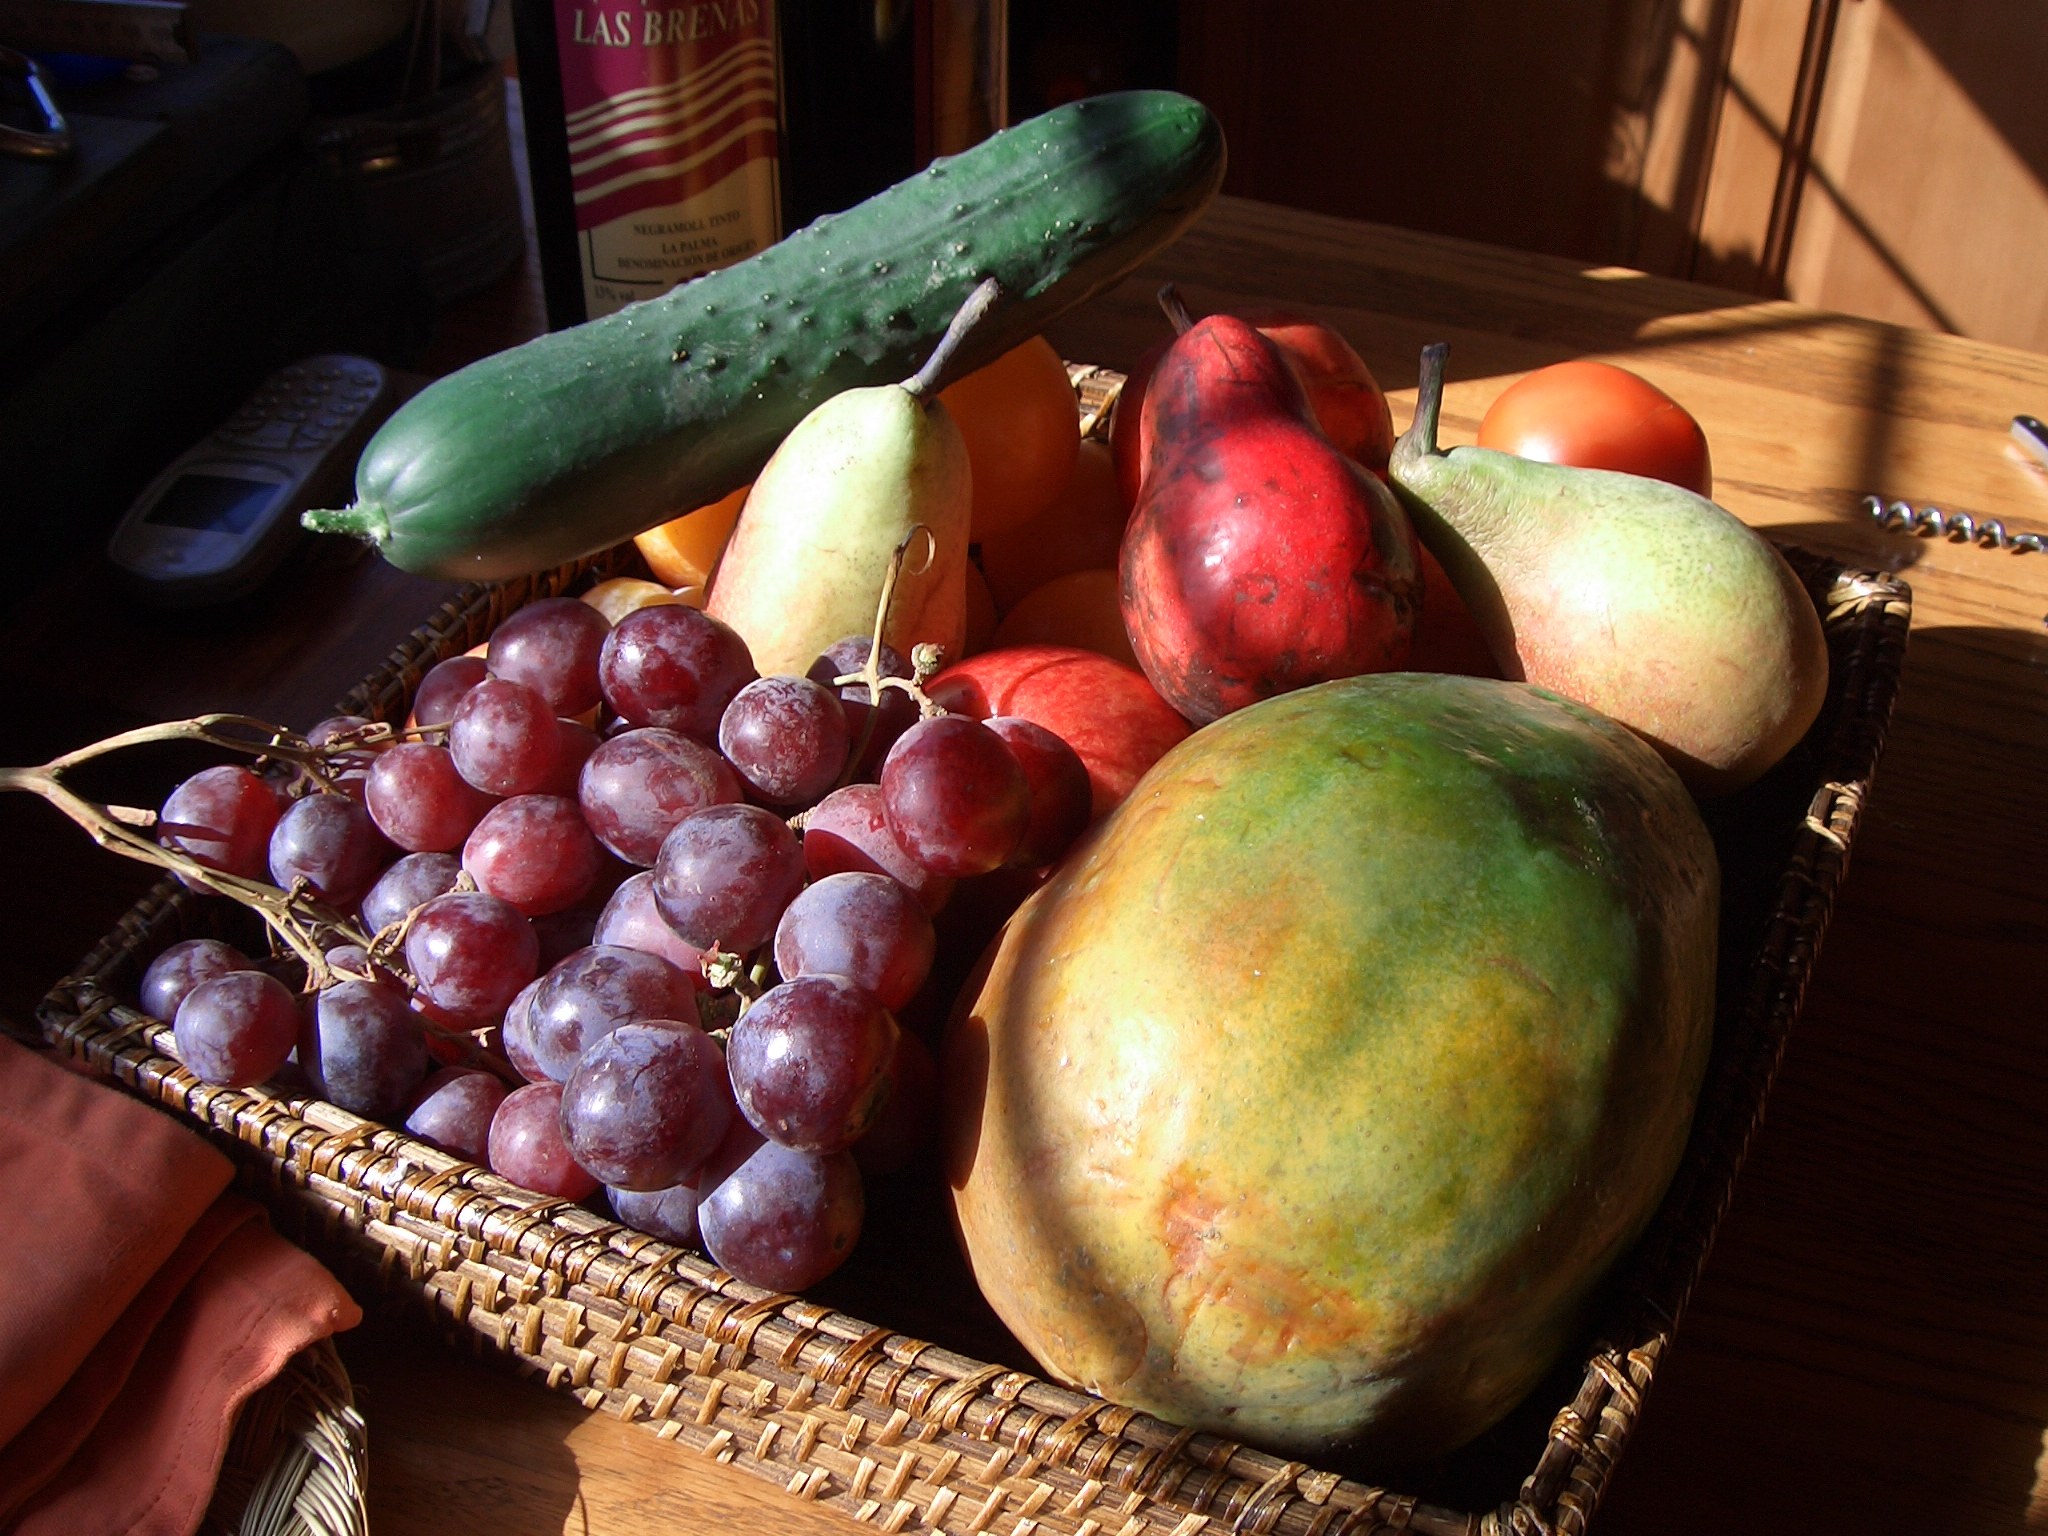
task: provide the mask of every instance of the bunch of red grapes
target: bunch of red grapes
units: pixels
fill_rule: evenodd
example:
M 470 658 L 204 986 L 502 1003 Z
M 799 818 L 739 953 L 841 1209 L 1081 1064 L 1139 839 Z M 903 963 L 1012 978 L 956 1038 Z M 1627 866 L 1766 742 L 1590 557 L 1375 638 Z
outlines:
M 804 676 L 759 676 L 739 634 L 687 605 L 645 606 L 612 623 L 592 605 L 564 596 L 529 603 L 498 628 L 486 654 L 444 660 L 421 680 L 409 729 L 381 742 L 365 721 L 337 716 L 307 737 L 330 748 L 328 781 L 280 783 L 244 766 L 211 767 L 180 783 L 161 808 L 159 839 L 209 868 L 269 882 L 352 918 L 371 944 L 339 943 L 303 993 L 222 940 L 184 940 L 155 959 L 143 979 L 143 1009 L 171 1022 L 179 1059 L 205 1082 L 242 1087 L 293 1073 L 341 1108 L 393 1124 L 538 1192 L 583 1201 L 603 1190 L 620 1220 L 676 1243 L 699 1245 L 734 1276 L 772 1290 L 799 1290 L 833 1271 L 855 1245 L 865 1213 L 864 1178 L 906 1167 L 925 1142 L 937 1087 L 931 1044 L 899 1018 L 933 987 L 939 913 L 961 881 L 1046 868 L 1089 820 L 1089 775 L 1067 743 L 1029 720 L 929 713 L 915 688 L 870 681 L 913 678 L 903 657 L 856 636 L 831 647 Z

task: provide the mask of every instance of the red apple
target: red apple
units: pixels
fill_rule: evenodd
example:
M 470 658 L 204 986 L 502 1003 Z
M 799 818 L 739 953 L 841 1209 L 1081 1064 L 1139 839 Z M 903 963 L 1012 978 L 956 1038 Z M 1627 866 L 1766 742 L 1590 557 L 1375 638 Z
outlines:
M 1092 651 L 1066 646 L 1022 645 L 991 650 L 966 658 L 941 672 L 925 687 L 929 698 L 948 710 L 982 720 L 996 715 L 1019 716 L 1041 725 L 1071 745 L 1089 771 L 1092 817 L 1099 817 L 1122 800 L 1158 758 L 1190 733 L 1190 726 L 1136 669 Z
M 1337 448 L 1385 480 L 1394 437 L 1387 399 L 1369 368 L 1342 334 L 1324 323 L 1292 310 L 1264 309 L 1244 312 L 1239 316 L 1277 344 L 1304 384 L 1319 427 Z M 1155 365 L 1171 343 L 1168 339 L 1147 350 L 1127 373 L 1111 419 L 1110 443 L 1119 489 L 1127 509 L 1135 506 L 1147 448 L 1141 429 L 1143 397 Z

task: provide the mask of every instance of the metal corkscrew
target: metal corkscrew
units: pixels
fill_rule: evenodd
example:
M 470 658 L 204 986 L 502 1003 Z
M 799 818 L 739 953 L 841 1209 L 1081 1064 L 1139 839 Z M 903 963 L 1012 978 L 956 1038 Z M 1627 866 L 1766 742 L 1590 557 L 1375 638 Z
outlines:
M 2007 549 L 2017 553 L 2048 552 L 2048 533 L 2009 530 L 2001 519 L 1989 518 L 1980 522 L 1969 512 L 1948 512 L 1933 506 L 1914 507 L 1910 502 L 1869 494 L 1862 498 L 1863 509 L 1882 527 L 1928 537 L 1944 537 L 1954 543 L 1974 543 L 1983 548 Z

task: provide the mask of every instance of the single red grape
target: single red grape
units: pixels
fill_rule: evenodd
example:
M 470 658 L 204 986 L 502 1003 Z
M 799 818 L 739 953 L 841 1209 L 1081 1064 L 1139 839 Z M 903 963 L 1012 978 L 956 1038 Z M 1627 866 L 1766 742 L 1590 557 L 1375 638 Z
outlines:
M 479 888 L 504 899 L 531 917 L 572 908 L 594 889 L 603 865 L 603 853 L 574 800 L 557 795 L 521 794 L 499 802 L 482 817 L 463 845 L 462 864 Z
M 812 1154 L 766 1141 L 703 1196 L 697 1209 L 700 1235 L 713 1260 L 743 1282 L 771 1291 L 794 1292 L 817 1283 L 842 1264 L 857 1244 L 866 1211 L 859 1167 L 849 1153 Z
M 802 846 L 785 821 L 764 808 L 741 804 L 711 806 L 683 818 L 664 840 L 653 869 L 653 895 L 662 917 L 685 941 L 703 951 L 715 947 L 744 956 L 769 941 L 784 909 L 804 884 L 805 868 Z
M 560 1106 L 563 1134 L 574 1158 L 604 1183 L 621 1188 L 657 1191 L 692 1177 L 720 1143 L 733 1112 L 731 1090 L 717 1043 L 694 1025 L 673 1021 L 624 1024 L 589 1043 L 564 1084 Z
M 900 737 L 884 761 L 880 777 L 887 825 L 915 860 L 938 873 L 961 877 L 988 873 L 1012 858 L 1030 826 L 1030 787 L 1022 767 L 1003 740 L 979 721 L 954 714 L 921 719 Z
M 737 1103 L 750 1122 L 769 1139 L 791 1147 L 828 1153 L 849 1147 L 872 1125 L 889 1087 L 889 1068 L 900 1032 L 894 1018 L 871 993 L 842 976 L 807 975 L 782 982 L 758 997 L 733 1026 L 727 1048 L 728 1067 Z
M 578 716 L 601 702 L 597 660 L 612 625 L 599 610 L 575 597 L 540 598 L 520 608 L 500 624 L 491 636 L 486 662 L 491 675 L 520 683 L 539 693 L 557 716 Z
M 472 785 L 490 794 L 502 797 L 538 792 L 556 772 L 560 759 L 559 726 L 555 713 L 537 692 L 510 680 L 493 677 L 480 682 L 461 697 L 448 729 L 447 743 L 459 772 Z
M 286 890 L 302 879 L 318 899 L 344 909 L 357 903 L 399 851 L 378 829 L 363 803 L 338 791 L 306 795 L 287 806 L 273 829 L 267 854 L 272 882 Z
M 461 776 L 450 749 L 436 743 L 409 741 L 398 743 L 377 758 L 368 772 L 364 798 L 370 815 L 384 835 L 398 847 L 413 852 L 445 852 L 458 848 L 496 799 Z
M 628 723 L 673 729 L 708 744 L 715 741 L 720 716 L 739 690 L 758 675 L 746 643 L 731 627 L 687 605 L 669 604 L 644 607 L 624 616 L 606 638 L 600 655 L 600 680 L 606 704 Z
M 172 1026 L 176 1055 L 197 1078 L 216 1086 L 241 1087 L 261 1082 L 279 1072 L 296 1046 L 300 1015 L 299 1001 L 289 987 L 265 971 L 246 970 L 224 974 L 194 986 L 179 1006 Z
M 498 1105 L 491 1122 L 486 1147 L 489 1168 L 511 1181 L 535 1192 L 571 1200 L 582 1200 L 598 1190 L 600 1182 L 575 1162 L 563 1137 L 559 1114 L 562 1087 L 555 1082 L 529 1083 L 506 1094 Z
M 426 1040 L 419 1019 L 411 1012 L 405 990 L 392 982 L 344 980 L 322 989 L 304 1015 L 298 1042 L 298 1061 L 316 1092 L 341 1108 L 370 1119 L 391 1120 L 400 1114 L 430 1068 Z
M 850 742 L 845 712 L 832 690 L 807 678 L 772 676 L 749 682 L 733 699 L 720 719 L 717 746 L 761 803 L 784 808 L 808 806 L 830 790 L 845 767 Z
M 913 893 L 889 875 L 848 871 L 813 881 L 787 907 L 775 933 L 773 954 L 777 970 L 785 980 L 802 975 L 834 974 L 843 976 L 870 992 L 889 1010 L 901 1009 L 915 996 L 932 968 L 937 944 L 932 920 Z
M 158 836 L 162 845 L 182 852 L 210 869 L 258 880 L 267 879 L 270 838 L 284 807 L 269 782 L 240 765 L 220 765 L 199 771 L 174 788 L 159 811 Z
M 618 857 L 643 868 L 653 865 L 663 839 L 684 816 L 711 804 L 739 803 L 744 792 L 733 766 L 710 747 L 680 733 L 656 727 L 628 729 L 600 743 L 583 766 L 576 793 L 584 817 L 599 840 Z
M 530 920 L 513 905 L 484 891 L 456 891 L 432 899 L 417 911 L 406 937 L 406 961 L 424 999 L 456 1020 L 494 1019 L 500 1016 L 516 994 L 538 975 L 539 944 Z
M 489 1128 L 498 1106 L 507 1095 L 507 1087 L 494 1073 L 473 1068 L 450 1066 L 438 1069 L 415 1092 L 405 1114 L 404 1128 L 416 1137 L 452 1154 L 480 1164 L 487 1159 Z

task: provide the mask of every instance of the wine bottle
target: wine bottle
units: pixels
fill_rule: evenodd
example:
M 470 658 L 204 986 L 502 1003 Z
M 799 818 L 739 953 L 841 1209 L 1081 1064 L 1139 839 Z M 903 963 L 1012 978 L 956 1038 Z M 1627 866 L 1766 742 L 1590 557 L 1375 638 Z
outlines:
M 773 0 L 662 4 L 646 0 L 514 0 L 512 15 L 548 323 L 552 330 L 610 313 L 766 247 L 780 237 L 780 88 Z
M 1007 0 L 513 0 L 512 16 L 545 299 L 550 329 L 605 314 L 748 255 L 822 214 L 843 210 L 913 173 L 934 158 L 964 149 L 1007 122 Z

